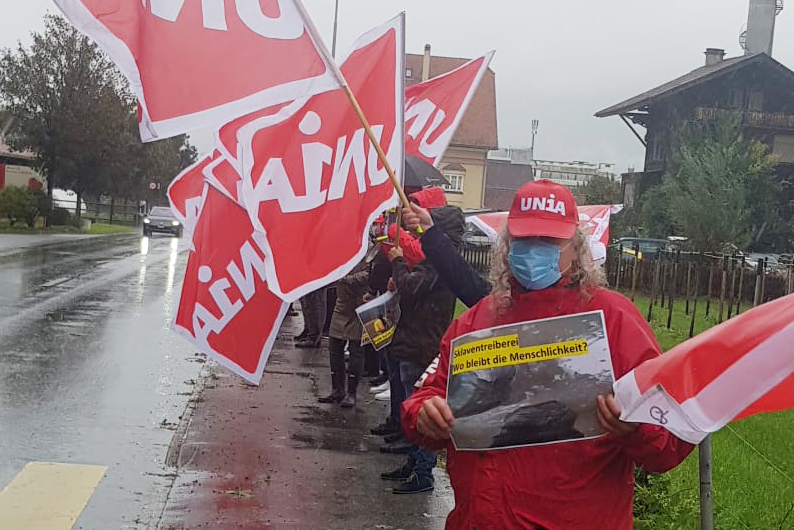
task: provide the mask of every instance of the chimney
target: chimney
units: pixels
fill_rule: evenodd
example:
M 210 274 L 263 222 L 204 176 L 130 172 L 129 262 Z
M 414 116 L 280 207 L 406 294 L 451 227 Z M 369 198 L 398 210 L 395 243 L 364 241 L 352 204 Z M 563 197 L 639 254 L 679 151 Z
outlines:
M 424 54 L 422 68 L 422 81 L 427 81 L 430 77 L 430 69 L 431 49 L 431 45 L 426 43 L 424 50 Z
M 719 63 L 723 61 L 726 52 L 722 49 L 714 48 L 707 48 L 705 52 L 706 58 L 705 62 L 705 66 L 711 66 Z
M 746 41 L 745 54 L 752 54 L 762 52 L 771 55 L 773 44 L 776 15 L 782 7 L 782 1 L 778 0 L 750 0 L 746 37 Z

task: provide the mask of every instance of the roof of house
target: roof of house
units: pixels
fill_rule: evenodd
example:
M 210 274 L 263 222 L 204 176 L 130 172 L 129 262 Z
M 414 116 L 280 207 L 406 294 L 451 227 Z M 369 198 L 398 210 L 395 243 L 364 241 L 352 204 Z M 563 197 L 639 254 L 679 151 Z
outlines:
M 0 137 L 0 157 L 9 158 L 13 158 L 30 161 L 35 159 L 35 155 L 31 152 L 27 151 L 23 152 L 19 152 L 15 151 L 9 146 L 5 142 L 1 134 Z
M 607 108 L 596 113 L 595 117 L 605 117 L 617 115 L 643 108 L 658 100 L 733 73 L 742 68 L 754 65 L 763 64 L 770 66 L 788 76 L 794 81 L 794 72 L 789 69 L 765 53 L 757 53 L 723 60 L 715 64 L 698 68 L 676 79 L 613 106 Z
M 498 148 L 495 76 L 494 72 L 488 68 L 452 140 L 450 145 L 491 149 Z M 453 70 L 472 59 L 460 58 L 431 56 L 429 77 L 432 78 Z M 421 82 L 422 67 L 424 55 L 418 54 L 406 54 L 406 74 L 410 71 L 411 75 L 406 75 L 406 85 L 408 86 Z

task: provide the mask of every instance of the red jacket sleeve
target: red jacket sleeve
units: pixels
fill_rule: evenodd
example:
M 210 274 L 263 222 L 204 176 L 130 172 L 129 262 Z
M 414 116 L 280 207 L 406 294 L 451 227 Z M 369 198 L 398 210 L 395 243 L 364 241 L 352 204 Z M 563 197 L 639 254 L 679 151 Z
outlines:
M 421 380 L 422 384 L 402 405 L 402 424 L 404 432 L 410 441 L 433 450 L 439 450 L 445 448 L 450 440 L 437 440 L 425 437 L 416 430 L 418 414 L 423 402 L 435 396 L 446 398 L 448 371 L 449 366 L 450 344 L 453 338 L 459 334 L 457 330 L 460 320 L 456 320 L 450 326 L 442 339 L 440 346 L 440 353 L 436 360 L 432 363 Z
M 652 329 L 639 312 L 635 305 L 628 299 L 616 293 L 609 293 L 610 298 L 609 309 L 604 311 L 616 380 L 643 362 L 663 354 Z M 645 470 L 651 472 L 664 472 L 673 468 L 683 461 L 691 452 L 695 446 L 681 440 L 662 427 L 642 423 L 636 432 L 621 439 L 625 449 L 634 462 Z

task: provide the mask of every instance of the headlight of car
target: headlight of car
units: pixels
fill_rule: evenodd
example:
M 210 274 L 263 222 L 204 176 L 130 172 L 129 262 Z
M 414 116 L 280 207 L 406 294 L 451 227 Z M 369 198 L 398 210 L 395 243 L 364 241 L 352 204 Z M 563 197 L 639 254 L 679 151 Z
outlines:
M 146 218 L 142 221 L 147 224 L 151 222 L 150 221 L 148 218 Z
M 171 222 L 172 226 L 179 226 L 180 222 L 175 220 Z

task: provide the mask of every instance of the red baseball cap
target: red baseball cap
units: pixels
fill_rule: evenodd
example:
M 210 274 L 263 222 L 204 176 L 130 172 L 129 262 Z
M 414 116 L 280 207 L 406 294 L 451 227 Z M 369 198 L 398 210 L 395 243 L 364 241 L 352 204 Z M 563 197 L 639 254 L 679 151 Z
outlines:
M 546 179 L 525 183 L 516 193 L 508 217 L 507 225 L 510 235 L 514 237 L 534 237 L 541 236 L 565 239 L 572 238 L 578 225 L 578 212 L 575 200 L 570 190 L 566 187 Z

